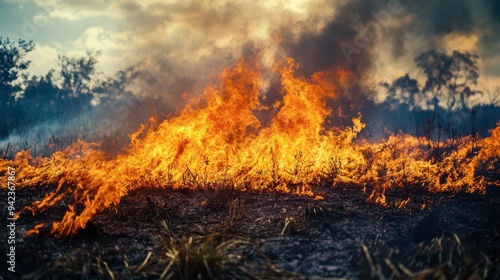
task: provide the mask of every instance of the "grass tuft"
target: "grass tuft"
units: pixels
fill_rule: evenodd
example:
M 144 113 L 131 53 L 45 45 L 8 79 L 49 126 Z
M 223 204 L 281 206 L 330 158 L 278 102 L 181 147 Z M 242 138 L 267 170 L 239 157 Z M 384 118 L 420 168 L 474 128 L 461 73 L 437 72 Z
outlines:
M 362 245 L 362 251 L 366 266 L 363 270 L 364 276 L 371 279 L 451 279 L 498 279 L 500 276 L 500 272 L 498 268 L 498 260 L 493 260 L 484 253 L 476 254 L 472 254 L 472 250 L 463 245 L 461 240 L 455 233 L 450 237 L 443 237 L 435 238 L 428 242 L 422 242 L 414 249 L 405 254 L 401 255 L 397 254 L 393 255 L 394 252 L 384 253 L 376 250 L 371 253 L 366 245 Z M 398 263 L 394 263 L 394 259 L 398 259 Z

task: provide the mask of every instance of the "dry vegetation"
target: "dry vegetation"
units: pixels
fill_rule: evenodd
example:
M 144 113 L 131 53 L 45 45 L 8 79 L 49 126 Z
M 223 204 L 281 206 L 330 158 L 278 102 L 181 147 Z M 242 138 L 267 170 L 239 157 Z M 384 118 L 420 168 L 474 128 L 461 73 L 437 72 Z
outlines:
M 385 194 L 390 201 L 398 202 L 384 207 L 369 201 L 371 190 L 350 186 L 345 188 L 316 188 L 325 196 L 325 200 L 314 200 L 308 197 L 297 197 L 284 194 L 242 192 L 231 189 L 197 191 L 183 190 L 168 192 L 155 188 L 138 190 L 125 197 L 122 203 L 92 219 L 85 229 L 70 237 L 62 239 L 51 237 L 49 225 L 54 216 L 39 214 L 33 217 L 29 212 L 23 212 L 19 220 L 19 229 L 28 229 L 41 220 L 45 222 L 38 234 L 23 237 L 24 242 L 18 249 L 23 258 L 19 265 L 23 279 L 199 279 L 337 279 L 493 279 L 500 276 L 499 261 L 500 239 L 498 235 L 500 220 L 499 196 L 471 194 L 436 194 L 413 188 L 389 191 Z M 31 193 L 30 188 L 20 192 L 20 197 Z

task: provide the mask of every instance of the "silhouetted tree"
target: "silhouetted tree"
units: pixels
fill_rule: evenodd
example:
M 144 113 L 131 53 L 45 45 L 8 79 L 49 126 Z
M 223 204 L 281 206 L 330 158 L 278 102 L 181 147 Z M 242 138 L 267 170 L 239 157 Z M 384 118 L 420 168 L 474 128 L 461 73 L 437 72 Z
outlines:
M 425 93 L 430 93 L 432 97 L 432 101 L 436 106 L 439 101 L 445 102 L 444 109 L 451 110 L 469 109 L 467 102 L 468 98 L 481 92 L 471 89 L 470 85 L 476 85 L 479 77 L 477 63 L 478 56 L 467 52 L 454 51 L 451 55 L 436 52 L 435 49 L 422 54 L 415 59 L 417 66 L 423 70 L 427 77 L 426 82 L 422 90 Z
M 58 55 L 58 63 L 60 67 L 60 76 L 62 80 L 61 89 L 65 94 L 66 96 L 75 97 L 79 95 L 89 94 L 91 91 L 91 80 L 96 71 L 95 66 L 97 62 L 96 56 L 90 52 L 88 52 L 86 57 L 72 58 L 62 55 Z
M 55 70 L 51 70 L 44 76 L 34 76 L 25 81 L 26 87 L 22 99 L 19 99 L 18 106 L 22 114 L 21 114 L 23 122 L 22 125 L 25 126 L 31 125 L 35 123 L 47 120 L 55 116 L 57 106 L 59 89 L 56 85 L 54 75 Z
M 467 52 L 454 51 L 450 54 L 440 53 L 431 49 L 415 58 L 416 65 L 425 74 L 426 80 L 424 85 L 419 85 L 418 81 L 407 74 L 395 80 L 391 83 L 380 83 L 387 89 L 388 95 L 386 103 L 390 104 L 393 109 L 402 105 L 408 106 L 409 110 L 420 111 L 420 107 L 433 112 L 432 116 L 424 121 L 424 135 L 440 134 L 439 139 L 443 138 L 441 134 L 445 133 L 451 137 L 457 137 L 461 133 L 465 133 L 465 125 L 458 127 L 463 118 L 469 115 L 471 116 L 471 133 L 474 133 L 475 124 L 473 119 L 474 111 L 470 107 L 468 101 L 471 96 L 482 93 L 471 88 L 477 84 L 479 76 L 477 64 L 478 56 Z M 418 124 L 418 118 L 415 114 L 415 120 Z
M 454 51 L 451 55 L 436 52 L 435 49 L 422 54 L 415 58 L 416 65 L 422 70 L 426 77 L 426 83 L 421 87 L 416 80 L 412 78 L 407 74 L 395 80 L 391 83 L 382 83 L 380 84 L 388 90 L 388 95 L 387 102 L 393 104 L 408 104 L 411 108 L 425 105 L 426 108 L 435 108 L 440 105 L 444 110 L 452 111 L 464 109 L 465 110 L 470 109 L 467 102 L 470 97 L 481 92 L 470 87 L 476 85 L 479 77 L 477 63 L 478 56 L 467 52 Z
M 95 55 L 90 52 L 88 52 L 86 57 L 68 57 L 64 55 L 59 55 L 58 60 L 58 64 L 60 68 L 59 73 L 60 84 L 61 84 L 59 93 L 58 112 L 61 116 L 67 115 L 69 113 L 77 113 L 81 114 L 91 109 L 90 103 L 93 97 L 92 93 L 93 83 L 96 83 L 94 75 L 96 71 L 95 67 L 97 63 L 97 59 Z
M 14 97 L 22 88 L 14 82 L 21 76 L 22 71 L 27 69 L 30 63 L 30 61 L 25 60 L 25 56 L 34 49 L 34 44 L 30 41 L 25 41 L 20 39 L 17 43 L 0 37 L 0 137 L 4 137 L 8 134 L 10 129 L 14 126 L 16 121 L 13 108 L 15 100 Z
M 380 84 L 388 90 L 388 95 L 387 100 L 390 104 L 399 106 L 401 104 L 407 104 L 411 110 L 416 106 L 419 106 L 420 98 L 422 94 L 418 84 L 418 80 L 412 79 L 407 73 L 406 75 L 394 80 L 391 84 L 385 83 Z

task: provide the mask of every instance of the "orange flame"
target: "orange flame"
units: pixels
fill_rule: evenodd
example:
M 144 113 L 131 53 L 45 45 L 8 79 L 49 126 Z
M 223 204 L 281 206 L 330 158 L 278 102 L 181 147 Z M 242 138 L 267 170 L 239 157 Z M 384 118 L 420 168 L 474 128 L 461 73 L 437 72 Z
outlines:
M 425 148 L 431 140 L 400 134 L 393 135 L 376 145 L 354 139 L 365 126 L 359 116 L 352 119 L 353 127 L 325 129 L 324 121 L 332 113 L 326 104 L 328 98 L 336 98 L 352 74 L 340 68 L 316 73 L 309 79 L 296 76 L 297 63 L 291 59 L 278 63 L 274 69 L 280 75 L 283 99 L 272 106 L 278 111 L 269 125 L 263 126 L 254 113 L 265 108 L 259 101 L 259 92 L 262 79 L 258 63 L 241 59 L 236 66 L 221 73 L 219 85 L 210 84 L 199 97 L 190 99 L 186 108 L 177 116 L 158 123 L 154 120 L 148 129 L 144 124 L 131 137 L 131 142 L 125 153 L 113 156 L 107 155 L 97 144 L 78 141 L 65 150 L 56 152 L 49 158 L 31 158 L 28 151 L 18 153 L 14 160 L 0 160 L 0 170 L 6 170 L 8 166 L 16 166 L 18 185 L 23 187 L 46 186 L 57 186 L 56 190 L 46 195 L 42 200 L 33 202 L 27 209 L 34 213 L 43 211 L 62 203 L 69 203 L 67 211 L 61 221 L 52 224 L 51 233 L 57 236 L 68 236 L 83 228 L 89 220 L 98 213 L 115 204 L 132 189 L 140 187 L 187 188 L 205 189 L 230 186 L 242 190 L 265 190 L 311 196 L 318 200 L 324 197 L 312 194 L 311 185 L 328 180 L 332 185 L 349 184 L 376 186 L 369 200 L 387 206 L 386 189 L 408 185 L 420 185 L 432 191 L 454 191 L 483 192 L 488 180 L 477 172 L 480 167 L 493 171 L 500 155 L 500 122 L 490 137 L 477 141 L 467 137 L 446 145 L 455 147 L 439 161 L 429 159 Z M 409 199 L 398 205 L 404 208 Z
M 23 236 L 25 237 L 40 233 L 40 229 L 42 229 L 45 224 L 44 223 L 40 223 L 36 225 L 35 225 L 33 229 L 26 231 L 24 235 Z

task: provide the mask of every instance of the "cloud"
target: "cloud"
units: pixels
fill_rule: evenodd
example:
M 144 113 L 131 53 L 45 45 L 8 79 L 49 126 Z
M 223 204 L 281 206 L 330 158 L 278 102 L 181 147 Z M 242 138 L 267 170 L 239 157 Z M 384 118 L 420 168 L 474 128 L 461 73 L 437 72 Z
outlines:
M 118 1 L 89 0 L 88 1 L 68 0 L 64 1 L 60 0 L 35 0 L 36 4 L 48 10 L 50 17 L 64 19 L 72 21 L 84 19 L 90 17 L 102 16 L 113 17 L 120 17 L 120 14 L 116 12 L 116 9 Z
M 74 47 L 80 49 L 86 49 L 90 50 L 98 48 L 100 49 L 112 51 L 126 51 L 128 38 L 122 34 L 118 33 L 110 32 L 105 31 L 102 26 L 93 26 L 87 28 L 80 37 L 77 38 L 73 43 Z
M 232 1 L 219 0 L 203 1 L 172 1 L 144 0 L 108 1 L 96 0 L 84 1 L 36 0 L 37 5 L 47 10 L 50 17 L 75 22 L 84 22 L 91 18 L 107 19 L 107 25 L 100 29 L 96 27 L 88 27 L 73 44 L 75 48 L 104 49 L 111 50 L 129 57 L 129 63 L 138 62 L 140 56 L 163 53 L 157 60 L 171 60 L 168 64 L 202 64 L 209 56 L 210 64 L 217 59 L 227 63 L 227 58 L 239 56 L 244 45 L 250 44 L 259 45 L 263 48 L 272 49 L 273 39 L 281 27 L 289 26 L 296 38 L 302 34 L 319 31 L 333 15 L 333 6 L 320 1 L 312 3 L 306 0 L 294 1 L 285 0 L 263 1 L 236 0 Z
M 26 59 L 32 61 L 31 65 L 29 70 L 32 75 L 45 75 L 49 69 L 57 67 L 58 49 L 52 46 L 48 45 L 42 45 L 38 44 L 32 52 L 27 55 Z

